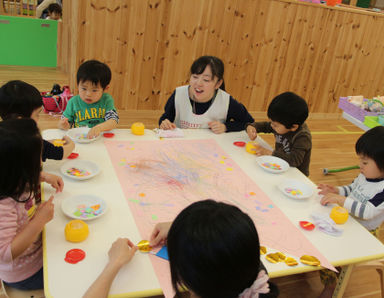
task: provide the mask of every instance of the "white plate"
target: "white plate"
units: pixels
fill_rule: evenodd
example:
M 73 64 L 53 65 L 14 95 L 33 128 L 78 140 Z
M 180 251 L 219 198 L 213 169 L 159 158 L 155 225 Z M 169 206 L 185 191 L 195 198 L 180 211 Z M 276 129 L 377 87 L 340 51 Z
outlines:
M 98 218 L 104 214 L 107 210 L 107 205 L 105 201 L 101 198 L 96 196 L 90 195 L 78 195 L 76 196 L 68 197 L 63 200 L 61 204 L 61 208 L 64 214 L 65 214 L 69 217 L 76 219 L 85 220 L 90 220 Z
M 95 163 L 90 161 L 82 160 L 73 160 L 67 162 L 61 166 L 61 173 L 65 176 L 72 179 L 79 180 L 84 180 L 89 179 L 99 174 L 100 170 L 99 166 Z
M 314 192 L 312 188 L 308 185 L 305 183 L 298 180 L 292 179 L 288 179 L 283 181 L 280 185 L 278 185 L 279 190 L 285 195 L 291 198 L 296 199 L 304 199 L 308 198 L 312 196 Z
M 89 127 L 80 127 L 76 128 L 73 128 L 69 130 L 68 130 L 67 134 L 74 142 L 83 143 L 89 143 L 94 141 L 100 138 L 101 134 L 98 136 L 94 138 L 90 139 L 87 138 L 87 135 L 90 129 Z
M 273 156 L 266 155 L 264 156 L 257 157 L 257 163 L 258 163 L 260 167 L 269 172 L 274 173 L 281 173 L 286 172 L 289 168 L 289 164 L 284 160 L 280 158 Z

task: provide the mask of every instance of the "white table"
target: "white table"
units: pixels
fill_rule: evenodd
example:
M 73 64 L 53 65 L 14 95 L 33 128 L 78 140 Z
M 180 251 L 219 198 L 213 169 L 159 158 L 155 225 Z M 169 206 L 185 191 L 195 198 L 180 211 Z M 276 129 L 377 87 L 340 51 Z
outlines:
M 97 161 L 103 170 L 99 175 L 87 181 L 74 181 L 64 177 L 65 187 L 63 192 L 55 196 L 55 215 L 53 220 L 46 225 L 44 239 L 44 256 L 45 292 L 47 297 L 81 297 L 105 266 L 108 257 L 107 252 L 112 242 L 118 237 L 129 237 L 135 244 L 141 239 L 111 162 L 102 138 L 90 144 L 76 144 L 75 151 L 84 159 Z M 227 153 L 255 182 L 273 201 L 295 225 L 301 220 L 310 219 L 309 215 L 314 211 L 330 212 L 331 207 L 320 206 L 318 194 L 305 201 L 288 200 L 276 187 L 283 178 L 301 179 L 316 188 L 311 181 L 295 168 L 291 168 L 283 174 L 275 175 L 267 173 L 256 164 L 255 156 L 245 152 L 244 148 L 233 146 L 234 141 L 249 141 L 245 132 L 216 135 L 208 130 L 185 130 L 185 139 L 200 139 L 213 138 Z M 351 217 L 343 227 L 344 231 L 342 237 L 332 237 L 321 232 L 316 229 L 312 232 L 302 231 L 310 242 L 335 266 L 347 265 L 377 259 L 384 257 L 384 245 Z M 90 234 L 86 241 L 76 244 L 65 241 L 64 228 L 69 219 L 61 211 L 60 204 L 64 197 L 85 193 L 107 198 L 109 209 L 107 213 L 97 220 L 89 221 Z M 110 294 L 126 294 L 126 297 L 141 297 L 161 294 L 160 286 L 149 259 L 142 255 L 135 258 L 120 271 L 111 288 Z M 287 267 L 284 263 L 272 264 L 264 261 L 271 277 L 275 277 L 317 270 L 318 268 L 300 264 L 295 267 Z M 127 130 L 115 130 L 114 140 L 156 140 L 157 138 L 153 131 L 146 130 L 145 136 L 134 136 Z M 86 259 L 74 265 L 64 262 L 65 253 L 71 248 L 81 248 L 87 253 Z M 60 175 L 59 168 L 65 161 L 49 161 L 44 164 L 44 171 Z M 60 138 L 64 132 L 57 130 L 47 130 L 42 133 L 45 139 Z M 44 191 L 45 198 L 55 192 L 50 186 L 45 186 Z

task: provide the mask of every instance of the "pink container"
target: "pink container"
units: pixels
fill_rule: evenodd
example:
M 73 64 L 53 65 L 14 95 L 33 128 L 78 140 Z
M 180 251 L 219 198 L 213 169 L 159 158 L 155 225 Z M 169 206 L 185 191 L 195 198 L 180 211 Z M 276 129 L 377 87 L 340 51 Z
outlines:
M 350 115 L 362 122 L 364 122 L 364 117 L 367 116 L 377 116 L 378 114 L 379 113 L 367 111 L 349 102 L 347 97 L 340 97 L 338 107 Z

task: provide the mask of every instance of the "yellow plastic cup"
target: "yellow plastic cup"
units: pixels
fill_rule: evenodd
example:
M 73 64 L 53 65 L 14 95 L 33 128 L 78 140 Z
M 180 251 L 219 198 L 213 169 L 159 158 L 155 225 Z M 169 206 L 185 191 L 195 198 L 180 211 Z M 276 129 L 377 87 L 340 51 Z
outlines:
M 247 152 L 251 154 L 256 154 L 256 152 L 252 150 L 254 149 L 258 149 L 259 147 L 260 146 L 256 143 L 251 141 L 250 143 L 249 141 L 246 145 L 246 148 L 245 146 L 246 152 Z
M 344 224 L 347 220 L 349 216 L 348 211 L 348 210 L 344 208 L 339 206 L 334 206 L 336 207 L 332 208 L 330 215 L 330 218 L 337 224 Z
M 131 128 L 131 132 L 135 135 L 144 135 L 144 131 L 145 127 L 143 123 L 139 122 L 136 122 L 132 124 Z
M 79 242 L 83 241 L 87 238 L 89 234 L 89 230 L 88 226 L 84 221 L 80 220 L 70 220 L 65 227 L 65 237 L 67 241 L 74 242 Z

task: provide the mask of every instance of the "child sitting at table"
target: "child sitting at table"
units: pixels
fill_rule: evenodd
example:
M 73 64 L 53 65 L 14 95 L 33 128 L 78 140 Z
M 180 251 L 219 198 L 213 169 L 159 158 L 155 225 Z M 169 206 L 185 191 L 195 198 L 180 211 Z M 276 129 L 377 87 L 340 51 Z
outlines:
M 305 122 L 308 116 L 308 106 L 304 99 L 292 92 L 285 92 L 275 97 L 270 104 L 267 113 L 270 122 L 257 122 L 251 123 L 246 126 L 246 130 L 248 135 L 251 140 L 255 140 L 259 132 L 275 134 L 275 150 L 272 151 L 261 146 L 255 150 L 257 155 L 272 155 L 283 159 L 288 162 L 290 166 L 298 168 L 301 172 L 307 176 L 309 175 L 309 168 L 312 145 L 311 133 Z
M 155 246 L 166 240 L 170 265 L 172 284 L 177 297 L 181 296 L 179 286 L 184 286 L 192 293 L 191 297 L 225 297 L 229 298 L 274 297 L 278 297 L 278 288 L 273 284 L 268 282 L 269 277 L 260 259 L 260 247 L 258 234 L 251 218 L 237 207 L 224 203 L 211 200 L 195 202 L 183 210 L 172 223 L 157 224 L 151 236 L 151 246 Z M 113 245 L 109 253 L 110 260 L 103 272 L 89 289 L 84 297 L 107 297 L 110 286 L 114 277 L 122 266 L 130 261 L 137 248 L 127 239 L 119 239 Z
M 39 115 L 43 106 L 43 101 L 40 92 L 33 86 L 25 82 L 17 80 L 13 80 L 3 85 L 0 89 L 0 116 L 3 120 L 20 117 L 32 118 L 37 123 L 39 119 Z M 63 146 L 54 146 L 53 142 L 43 140 L 42 160 L 45 161 L 48 159 L 61 160 L 69 156 L 73 150 L 75 146 L 74 142 L 69 137 L 65 136 L 63 138 Z
M 169 98 L 165 106 L 165 111 L 159 120 L 160 129 L 169 130 L 176 128 L 210 128 L 213 132 L 217 134 L 234 131 L 240 131 L 244 129 L 247 122 L 253 122 L 253 119 L 245 107 L 226 92 L 223 78 L 224 72 L 224 64 L 219 58 L 212 56 L 203 56 L 194 61 L 190 69 L 190 74 L 189 85 L 178 87 Z
M 79 95 L 72 97 L 69 101 L 61 119 L 58 124 L 59 128 L 67 130 L 72 126 L 76 127 L 87 126 L 91 128 L 87 137 L 92 138 L 99 136 L 102 132 L 111 130 L 117 127 L 119 119 L 118 114 L 114 105 L 114 101 L 110 94 L 104 92 L 109 88 L 111 77 L 111 69 L 105 64 L 95 60 L 90 60 L 83 63 L 79 68 L 77 72 L 77 82 L 79 91 Z
M 41 233 L 45 224 L 53 218 L 54 212 L 53 195 L 45 202 L 40 202 L 35 196 L 39 190 L 41 163 L 42 140 L 35 121 L 27 118 L 7 120 L 0 122 L 0 226 L 0 278 L 7 286 L 23 290 L 43 289 L 43 271 L 42 242 Z
M 355 149 L 360 161 L 360 173 L 356 179 L 349 185 L 337 187 L 321 183 L 318 187 L 320 190 L 319 194 L 324 195 L 321 200 L 321 204 L 325 205 L 332 204 L 337 204 L 345 208 L 366 228 L 377 237 L 379 227 L 384 220 L 384 126 L 377 126 L 364 133 L 356 142 Z M 326 271 L 320 271 L 320 277 L 325 286 L 322 297 L 331 297 L 336 285 L 337 276 L 334 272 Z

